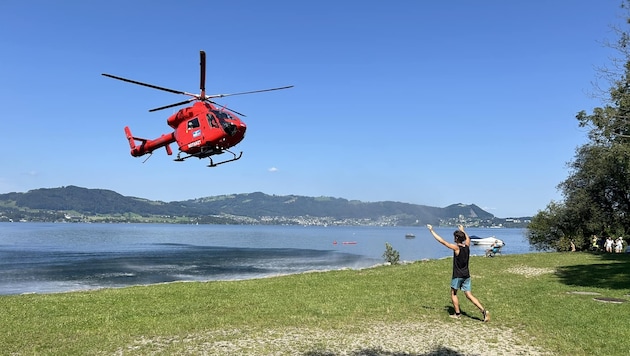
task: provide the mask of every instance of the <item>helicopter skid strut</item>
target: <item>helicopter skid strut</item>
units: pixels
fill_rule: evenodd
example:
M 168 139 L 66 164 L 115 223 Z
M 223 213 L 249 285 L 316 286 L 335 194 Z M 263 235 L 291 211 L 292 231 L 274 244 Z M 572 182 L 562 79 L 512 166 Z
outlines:
M 215 167 L 222 164 L 230 162 L 235 161 L 241 158 L 242 154 L 242 152 L 239 153 L 238 156 L 233 152 L 226 149 L 223 151 L 231 153 L 233 156 L 233 158 L 228 160 L 223 161 L 216 163 L 213 162 L 212 158 L 209 158 L 210 162 L 210 164 L 206 167 Z

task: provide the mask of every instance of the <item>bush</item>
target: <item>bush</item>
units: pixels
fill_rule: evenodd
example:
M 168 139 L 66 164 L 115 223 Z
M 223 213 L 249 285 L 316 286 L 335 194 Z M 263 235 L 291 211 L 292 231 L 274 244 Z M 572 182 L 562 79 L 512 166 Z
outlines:
M 384 258 L 386 262 L 390 263 L 391 265 L 395 265 L 399 263 L 400 255 L 399 257 L 399 252 L 392 247 L 389 243 L 385 244 L 386 249 L 382 257 Z

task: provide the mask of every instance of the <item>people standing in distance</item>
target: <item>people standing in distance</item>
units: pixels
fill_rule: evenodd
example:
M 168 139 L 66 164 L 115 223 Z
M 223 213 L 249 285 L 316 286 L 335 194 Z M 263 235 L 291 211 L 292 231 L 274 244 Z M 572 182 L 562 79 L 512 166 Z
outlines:
M 615 240 L 615 253 L 622 253 L 623 251 L 623 238 L 624 237 L 620 236 Z
M 427 225 L 427 227 L 435 239 L 442 244 L 453 251 L 453 266 L 451 284 L 451 299 L 455 310 L 455 314 L 449 316 L 458 320 L 461 316 L 459 300 L 457 294 L 458 290 L 462 290 L 467 298 L 482 312 L 484 322 L 490 321 L 490 314 L 482 305 L 476 297 L 472 294 L 471 287 L 471 278 L 469 270 L 470 242 L 470 238 L 465 231 L 463 226 L 459 225 L 457 230 L 453 233 L 454 237 L 454 243 L 447 242 L 433 230 L 432 225 Z
M 605 244 L 605 248 L 606 252 L 611 253 L 613 252 L 613 248 L 614 242 L 611 236 L 607 237 Z

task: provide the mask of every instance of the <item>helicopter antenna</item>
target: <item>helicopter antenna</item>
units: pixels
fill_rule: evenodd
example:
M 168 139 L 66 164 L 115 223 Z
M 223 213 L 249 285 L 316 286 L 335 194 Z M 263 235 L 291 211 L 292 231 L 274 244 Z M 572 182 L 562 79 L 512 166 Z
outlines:
M 146 163 L 147 162 L 149 158 L 151 158 L 153 153 L 151 151 L 148 156 L 142 163 Z

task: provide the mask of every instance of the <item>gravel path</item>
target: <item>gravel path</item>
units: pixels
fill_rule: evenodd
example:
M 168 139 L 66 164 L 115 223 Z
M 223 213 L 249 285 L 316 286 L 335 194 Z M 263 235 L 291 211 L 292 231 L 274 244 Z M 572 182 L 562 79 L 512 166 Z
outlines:
M 551 354 L 530 345 L 512 330 L 496 328 L 478 321 L 454 320 L 448 323 L 438 322 L 422 322 L 393 324 L 379 324 L 364 328 L 360 332 L 295 328 L 287 329 L 277 329 L 254 333 L 241 329 L 217 331 L 187 336 L 183 338 L 169 338 L 141 339 L 126 347 L 118 350 L 117 355 L 157 355 L 173 353 L 195 355 L 257 355 L 358 356 L 480 355 L 547 355 Z M 477 338 L 473 335 L 485 335 Z

